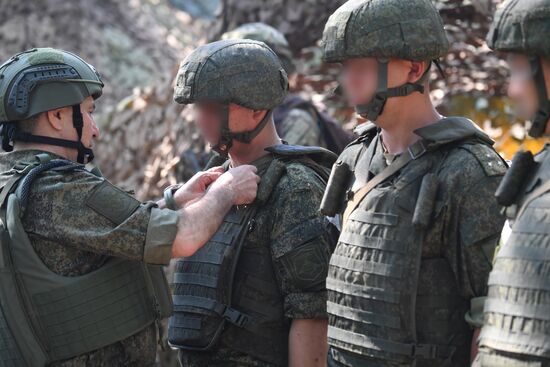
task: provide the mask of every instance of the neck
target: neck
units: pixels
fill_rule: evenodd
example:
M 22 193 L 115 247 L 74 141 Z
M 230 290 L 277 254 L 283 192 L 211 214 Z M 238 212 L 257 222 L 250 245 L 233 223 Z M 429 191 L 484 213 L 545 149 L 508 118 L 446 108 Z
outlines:
M 47 152 L 55 154 L 66 159 L 73 160 L 70 153 L 68 148 L 60 147 L 52 145 L 34 143 L 16 142 L 14 146 L 14 151 L 29 150 L 38 150 Z
M 281 144 L 281 140 L 277 133 L 273 122 L 269 122 L 265 127 L 250 143 L 246 144 L 235 141 L 234 144 L 229 153 L 231 164 L 234 167 L 251 163 L 269 153 L 265 151 L 265 148 L 276 145 Z
M 414 133 L 415 130 L 435 123 L 443 117 L 435 109 L 428 95 L 418 93 L 414 93 L 405 97 L 393 98 L 389 100 L 383 113 L 375 123 L 381 128 L 382 139 L 385 147 L 390 154 L 400 154 L 421 138 Z

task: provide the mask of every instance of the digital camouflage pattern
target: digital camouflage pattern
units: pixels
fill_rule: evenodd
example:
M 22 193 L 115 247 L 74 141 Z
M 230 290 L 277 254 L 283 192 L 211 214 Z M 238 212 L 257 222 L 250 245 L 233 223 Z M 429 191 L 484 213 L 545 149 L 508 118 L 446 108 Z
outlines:
M 277 130 L 283 140 L 292 145 L 315 146 L 326 147 L 318 122 L 317 117 L 312 112 L 296 108 L 291 110 L 285 118 L 281 122 L 276 121 Z
M 522 1 L 509 1 L 497 10 L 490 30 L 487 36 L 487 44 L 492 49 L 504 52 L 515 52 L 531 55 L 550 56 L 550 0 L 524 0 Z
M 292 59 L 292 53 L 288 41 L 282 33 L 276 29 L 264 23 L 257 22 L 244 24 L 231 31 L 227 32 L 222 35 L 221 39 L 249 39 L 263 42 L 271 48 L 277 55 L 281 61 L 285 70 L 289 75 L 295 71 L 295 68 Z
M 387 58 L 393 57 L 402 59 L 424 61 L 437 59 L 447 53 L 449 46 L 439 14 L 430 0 L 349 0 L 331 15 L 325 26 L 322 41 L 322 46 L 324 50 L 324 61 L 329 62 L 340 62 L 347 59 L 364 57 Z
M 330 264 L 327 281 L 329 308 L 329 366 L 412 366 L 411 357 L 391 353 L 382 345 L 378 348 L 348 340 L 338 330 L 350 331 L 356 334 L 402 343 L 437 345 L 448 351 L 454 349 L 451 359 L 448 355 L 427 359 L 419 356 L 416 365 L 425 367 L 438 366 L 465 366 L 469 364 L 472 330 L 467 324 L 466 319 L 476 326 L 475 320 L 479 320 L 481 309 L 475 310 L 469 304 L 479 302 L 487 293 L 487 281 L 494 249 L 498 241 L 504 218 L 493 194 L 507 168 L 496 152 L 485 143 L 475 139 L 460 141 L 464 131 L 476 129 L 470 121 L 470 128 L 447 120 L 416 130 L 415 133 L 428 142 L 455 142 L 429 151 L 409 163 L 396 174 L 376 187 L 362 200 L 346 222 Z M 346 149 L 339 159 L 348 163 L 355 174 L 349 186 L 361 188 L 368 177 L 372 178 L 388 166 L 396 157 L 385 153 L 380 132 L 369 140 L 365 135 Z M 419 205 L 423 203 L 422 190 L 424 179 L 429 174 L 435 175 L 438 183 L 435 191 L 424 193 L 435 200 L 431 204 L 421 208 L 428 219 L 424 225 L 413 225 Z M 364 269 L 360 276 L 349 269 L 360 265 Z M 340 307 L 356 309 L 356 314 L 341 311 Z M 420 257 L 419 269 L 414 263 L 414 256 Z M 392 301 L 391 294 L 398 293 L 400 298 Z
M 141 204 L 124 222 L 117 226 L 112 221 L 89 206 L 91 192 L 106 180 L 91 173 L 81 171 L 59 172 L 47 171 L 33 182 L 26 211 L 22 221 L 23 225 L 36 252 L 47 267 L 55 273 L 66 276 L 77 276 L 89 273 L 101 267 L 110 256 L 120 257 L 136 261 L 144 261 L 158 264 L 169 263 L 171 246 L 176 234 L 178 217 L 176 212 L 158 209 L 154 203 Z M 150 325 L 142 331 L 119 342 L 90 353 L 61 362 L 57 362 L 51 365 L 69 367 L 84 366 L 150 366 L 155 360 L 157 341 L 157 329 L 155 325 Z M 0 185 L 4 185 L 8 177 L 5 173 L 19 162 L 32 162 L 36 154 L 45 152 L 34 150 L 24 150 L 0 154 Z M 137 202 L 133 197 L 122 192 L 117 201 L 120 205 Z
M 176 80 L 174 99 L 177 103 L 190 104 L 205 101 L 215 101 L 225 104 L 232 103 L 255 110 L 270 110 L 282 102 L 288 90 L 288 77 L 277 56 L 271 49 L 262 42 L 250 40 L 223 40 L 201 46 L 194 50 L 181 64 Z
M 265 205 L 259 208 L 254 220 L 254 228 L 246 238 L 237 268 L 233 289 L 234 308 L 256 315 L 260 312 L 270 312 L 269 323 L 264 324 L 266 330 L 283 330 L 283 340 L 278 340 L 268 331 L 264 338 L 229 324 L 222 334 L 218 345 L 211 351 L 204 352 L 180 351 L 180 359 L 184 367 L 223 366 L 287 366 L 288 333 L 292 319 L 326 318 L 326 296 L 325 281 L 329 259 L 334 241 L 332 226 L 327 219 L 319 214 L 318 209 L 324 190 L 324 184 L 311 169 L 299 163 L 294 162 L 286 164 L 286 172 L 275 187 Z M 281 352 L 281 364 L 269 363 L 254 353 L 273 353 L 273 349 Z M 260 176 L 264 176 L 273 157 L 266 156 L 253 163 L 258 167 Z M 258 288 L 251 282 L 251 278 L 259 280 L 266 287 Z M 242 351 L 252 344 L 255 350 L 248 353 Z M 250 300 L 254 300 L 259 306 L 254 307 Z

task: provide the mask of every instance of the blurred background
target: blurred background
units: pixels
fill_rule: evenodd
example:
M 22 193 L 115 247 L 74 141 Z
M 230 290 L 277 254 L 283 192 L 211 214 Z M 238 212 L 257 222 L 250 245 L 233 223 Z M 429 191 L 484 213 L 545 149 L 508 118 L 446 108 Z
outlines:
M 159 198 L 165 187 L 183 179 L 199 167 L 189 155 L 200 155 L 208 149 L 200 138 L 192 121 L 191 109 L 172 102 L 173 83 L 180 61 L 198 45 L 218 39 L 222 33 L 247 22 L 264 22 L 278 29 L 288 38 L 298 71 L 293 91 L 314 102 L 317 108 L 330 114 L 347 129 L 351 130 L 360 122 L 346 101 L 330 92 L 336 87 L 338 66 L 323 64 L 318 44 L 326 19 L 344 0 L 12 0 L 0 0 L 0 57 L 2 61 L 16 53 L 32 47 L 56 47 L 77 53 L 96 67 L 104 79 L 106 86 L 103 97 L 99 100 L 96 118 L 102 132 L 100 141 L 95 148 L 96 162 L 108 179 L 128 190 L 134 190 L 140 200 Z M 508 160 L 520 147 L 537 152 L 545 142 L 526 138 L 525 122 L 514 119 L 513 109 L 505 95 L 507 74 L 505 63 L 487 48 L 484 40 L 492 15 L 501 0 L 434 0 L 444 19 L 453 50 L 442 62 L 446 78 L 432 70 L 432 95 L 441 113 L 448 115 L 463 115 L 472 119 L 495 140 L 497 150 Z M 172 354 L 160 353 L 158 362 L 164 366 L 175 364 Z

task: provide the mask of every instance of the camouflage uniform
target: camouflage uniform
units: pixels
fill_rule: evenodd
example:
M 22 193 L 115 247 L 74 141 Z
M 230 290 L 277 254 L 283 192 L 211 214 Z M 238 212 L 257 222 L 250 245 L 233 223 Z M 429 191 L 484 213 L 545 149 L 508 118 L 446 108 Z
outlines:
M 232 208 L 215 235 L 195 255 L 178 261 L 174 278 L 174 314 L 169 323 L 169 342 L 180 349 L 180 359 L 183 366 L 284 366 L 288 364 L 289 330 L 293 319 L 311 319 L 326 318 L 326 296 L 325 281 L 335 228 L 317 211 L 329 172 L 315 161 L 317 155 L 327 157 L 333 163 L 335 155 L 321 148 L 279 145 L 265 149 L 271 152 L 254 162 L 262 178 L 256 201 L 250 206 Z M 177 102 L 186 104 L 212 100 L 220 105 L 221 139 L 214 147 L 223 155 L 227 155 L 234 139 L 246 144 L 252 144 L 253 139 L 271 120 L 271 112 L 284 98 L 288 89 L 286 74 L 277 56 L 262 42 L 243 40 L 223 40 L 199 47 L 182 62 L 178 75 L 174 98 Z M 230 102 L 255 110 L 267 110 L 266 117 L 251 131 L 235 133 L 229 130 L 227 106 Z
M 497 192 L 497 199 L 506 207 L 506 214 L 510 222 L 512 231 L 505 244 L 500 247 L 494 262 L 494 268 L 490 275 L 488 295 L 484 311 L 484 324 L 479 337 L 479 353 L 473 365 L 479 367 L 513 366 L 517 367 L 550 366 L 550 251 L 550 224 L 548 219 L 550 212 L 550 155 L 548 144 L 535 157 L 529 152 L 518 152 L 514 158 L 512 165 Z M 542 67 L 541 58 L 550 59 L 550 1 L 546 0 L 528 1 L 506 1 L 497 13 L 487 38 L 489 47 L 498 51 L 524 54 L 529 59 L 533 81 L 538 94 L 538 108 L 529 131 L 530 136 L 537 137 L 545 134 L 550 116 L 550 100 L 546 84 L 547 77 Z
M 326 147 L 326 144 L 323 138 L 316 114 L 314 112 L 298 108 L 294 108 L 289 111 L 287 116 L 281 121 L 275 121 L 277 128 L 277 130 L 283 140 L 292 145 L 315 146 Z M 278 108 L 284 108 L 284 104 Z
M 491 260 L 504 220 L 493 194 L 506 170 L 506 165 L 492 147 L 493 142 L 467 118 L 448 117 L 413 132 L 420 139 L 398 156 L 390 155 L 385 151 L 380 130 L 373 124 L 365 125 L 358 140 L 348 146 L 336 163 L 323 200 L 322 211 L 328 215 L 344 212 L 342 233 L 331 259 L 327 278 L 329 325 L 329 366 L 466 366 L 469 362 L 472 329 L 479 317 L 486 290 L 486 280 L 491 269 Z M 322 43 L 326 60 L 335 62 L 353 58 L 372 57 L 378 60 L 378 88 L 373 99 L 356 107 L 358 113 L 375 122 L 382 113 L 387 99 L 424 91 L 425 74 L 418 82 L 390 88 L 387 84 L 388 58 L 424 61 L 434 60 L 446 52 L 448 45 L 439 14 L 429 0 L 350 0 L 334 13 L 327 22 Z
M 268 284 L 275 284 L 278 290 L 270 295 L 268 299 L 258 298 L 267 310 L 275 307 L 273 318 L 277 320 L 283 320 L 282 330 L 286 337 L 283 341 L 274 341 L 272 346 L 281 344 L 288 345 L 288 334 L 292 319 L 307 319 L 326 318 L 326 298 L 325 279 L 330 255 L 334 240 L 329 229 L 330 224 L 318 214 L 318 209 L 325 187 L 314 171 L 298 163 L 292 163 L 286 166 L 287 170 L 273 191 L 269 199 L 257 212 L 255 218 L 255 229 L 246 237 L 238 268 L 246 267 L 251 261 L 260 263 L 269 270 L 265 271 L 263 280 Z M 235 338 L 244 338 L 239 343 L 253 343 L 258 336 L 250 333 L 240 334 L 235 326 L 229 326 L 223 333 L 215 350 L 204 352 L 180 351 L 180 359 L 183 366 L 277 366 L 262 359 L 237 350 L 233 346 Z M 242 298 L 257 297 L 260 291 L 247 282 L 245 271 L 237 271 L 233 298 L 237 305 Z M 269 164 L 273 157 L 266 156 L 253 163 L 259 168 L 259 175 L 263 178 Z M 244 301 L 239 305 L 244 309 L 249 310 L 255 306 Z M 304 244 L 304 236 L 318 235 L 318 237 Z M 315 261 L 308 261 L 307 256 L 314 256 Z M 281 356 L 285 362 L 281 366 L 287 365 L 286 356 Z M 308 248 L 314 252 L 304 252 Z M 281 352 L 288 354 L 286 349 Z
M 142 204 L 122 225 L 115 226 L 113 222 L 95 211 L 86 204 L 95 188 L 107 181 L 89 172 L 75 172 L 70 174 L 47 173 L 34 181 L 29 199 L 29 203 L 23 223 L 35 250 L 46 266 L 57 274 L 74 277 L 84 275 L 100 268 L 109 257 L 113 256 L 126 258 L 133 261 L 157 261 L 161 259 L 155 253 L 160 252 L 164 254 L 162 261 L 166 265 L 170 259 L 172 244 L 176 234 L 178 217 L 175 211 L 156 209 L 156 204 L 151 202 Z M 155 362 L 157 339 L 157 328 L 153 323 L 139 333 L 117 343 L 69 360 L 52 363 L 51 366 L 150 366 Z M 6 173 L 17 163 L 33 161 L 35 155 L 45 152 L 30 150 L 24 150 L 0 154 L 0 186 L 4 185 L 9 177 Z M 136 201 L 131 196 L 121 192 L 121 199 Z
M 135 263 L 167 264 L 171 257 L 171 248 L 176 235 L 179 217 L 177 212 L 166 209 L 159 209 L 154 202 L 141 203 L 130 195 L 112 185 L 97 173 L 82 169 L 73 170 L 45 171 L 32 181 L 25 212 L 21 220 L 24 229 L 36 254 L 46 267 L 55 274 L 74 279 L 99 271 L 114 258 L 126 259 Z M 150 322 L 138 332 L 117 342 L 69 359 L 49 361 L 49 366 L 152 366 L 155 361 L 157 341 L 157 326 Z M 0 154 L 0 185 L 3 189 L 14 174 L 12 168 L 35 161 L 37 154 L 56 160 L 68 161 L 52 153 L 35 150 L 16 150 L 11 152 Z M 73 56 L 58 50 L 41 49 L 28 51 L 29 55 L 35 55 L 38 67 L 49 68 L 51 64 L 66 67 L 72 65 L 85 65 L 83 61 L 70 61 Z M 57 89 L 58 94 L 68 96 L 65 102 L 61 99 L 57 102 L 50 100 L 50 103 L 62 103 L 76 104 L 78 100 L 70 101 L 70 93 L 75 93 L 73 88 L 70 92 Z M 51 95 L 56 93 L 55 86 L 48 89 L 48 82 L 42 85 Z M 107 189 L 111 194 L 108 202 L 100 197 Z M 7 357 L 2 349 L 0 353 L 0 360 L 7 361 Z M 24 54 L 11 62 L 25 62 Z M 32 100 L 29 104 L 31 110 L 37 105 Z M 32 349 L 22 353 L 35 353 Z M 65 58 L 66 64 L 59 64 Z M 45 92 L 37 90 L 38 95 Z M 81 96 L 87 96 L 85 90 Z M 40 108 L 47 108 L 43 103 Z

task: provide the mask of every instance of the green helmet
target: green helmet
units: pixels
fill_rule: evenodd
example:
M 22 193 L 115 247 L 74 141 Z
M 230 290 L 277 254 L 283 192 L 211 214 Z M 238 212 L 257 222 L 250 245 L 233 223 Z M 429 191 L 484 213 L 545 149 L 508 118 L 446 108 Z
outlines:
M 86 155 L 90 161 L 93 157 L 91 150 L 84 147 L 80 141 L 82 130 L 82 117 L 79 104 L 90 95 L 95 99 L 101 97 L 103 84 L 98 73 L 94 68 L 79 57 L 69 52 L 48 48 L 35 48 L 15 55 L 0 66 L 0 121 L 2 125 L 3 149 L 9 151 L 13 148 L 12 142 L 16 140 L 31 142 L 36 142 L 75 148 L 79 151 L 79 162 L 83 163 Z M 78 132 L 79 142 L 74 142 L 44 137 L 39 137 L 20 131 L 17 126 L 18 122 L 34 116 L 40 113 L 67 106 L 73 106 L 73 123 Z
M 497 51 L 526 54 L 530 58 L 533 76 L 537 88 L 539 99 L 539 110 L 534 118 L 529 134 L 534 137 L 541 137 L 545 131 L 547 123 L 550 118 L 550 102 L 541 63 L 539 57 L 550 57 L 550 0 L 528 0 L 518 1 L 514 0 L 505 2 L 497 11 L 487 37 L 487 43 L 490 48 Z
M 0 66 L 0 122 L 19 121 L 34 116 L 39 113 L 62 107 L 79 104 L 90 95 L 97 99 L 101 96 L 103 84 L 97 72 L 94 68 L 79 57 L 69 52 L 48 48 L 35 48 L 16 55 Z
M 243 40 L 222 40 L 201 46 L 195 50 L 182 62 L 177 75 L 174 96 L 176 102 L 182 104 L 189 104 L 205 101 L 213 101 L 220 102 L 223 107 L 220 140 L 213 148 L 221 154 L 226 155 L 231 147 L 233 140 L 249 143 L 263 128 L 271 119 L 271 111 L 283 101 L 288 91 L 288 81 L 287 74 L 276 54 L 263 41 Z M 240 133 L 231 133 L 228 126 L 228 106 L 230 102 L 254 110 L 269 110 L 267 114 L 254 130 Z
M 288 42 L 283 33 L 272 27 L 264 23 L 257 22 L 244 24 L 233 30 L 225 33 L 221 37 L 221 39 L 250 39 L 263 42 L 269 46 L 278 56 L 288 74 L 295 72 L 295 67 L 292 60 L 292 53 Z
M 416 92 L 425 92 L 421 82 L 426 78 L 414 84 L 409 83 L 400 87 L 387 89 L 387 65 L 390 58 L 395 58 L 418 61 L 436 60 L 448 52 L 449 45 L 440 15 L 430 0 L 350 0 L 335 11 L 326 22 L 322 40 L 323 57 L 326 62 L 341 62 L 349 59 L 372 57 L 377 58 L 380 63 L 377 93 L 373 100 L 365 104 L 356 106 L 359 113 L 374 122 L 382 112 L 387 98 L 403 96 Z

